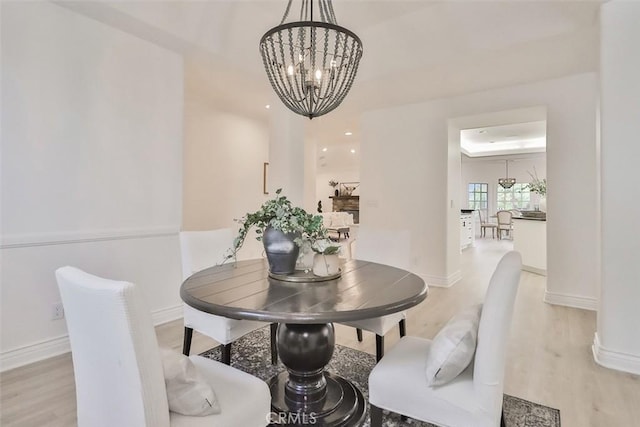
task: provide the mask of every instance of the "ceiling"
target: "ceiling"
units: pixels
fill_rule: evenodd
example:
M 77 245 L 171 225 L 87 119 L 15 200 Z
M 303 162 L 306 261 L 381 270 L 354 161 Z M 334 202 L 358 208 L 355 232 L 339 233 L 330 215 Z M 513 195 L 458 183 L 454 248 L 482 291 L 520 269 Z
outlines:
M 320 145 L 339 142 L 347 129 L 353 132 L 352 141 L 359 141 L 358 116 L 364 111 L 557 77 L 582 72 L 598 70 L 598 21 L 599 1 L 470 1 L 334 0 L 334 7 L 338 23 L 355 32 L 363 41 L 364 53 L 353 88 L 341 106 L 327 115 L 306 122 L 307 131 Z M 186 87 L 229 108 L 267 118 L 265 105 L 276 101 L 267 81 L 258 49 L 258 42 L 263 33 L 280 22 L 286 6 L 286 0 L 118 1 L 103 2 L 56 1 L 61 5 L 180 53 L 184 56 L 189 78 Z M 299 3 L 294 1 L 293 12 Z
M 546 152 L 546 120 L 522 123 L 514 123 L 497 126 L 492 126 L 469 129 L 462 130 L 460 135 L 461 145 L 461 152 L 470 157 L 477 157 L 514 154 Z

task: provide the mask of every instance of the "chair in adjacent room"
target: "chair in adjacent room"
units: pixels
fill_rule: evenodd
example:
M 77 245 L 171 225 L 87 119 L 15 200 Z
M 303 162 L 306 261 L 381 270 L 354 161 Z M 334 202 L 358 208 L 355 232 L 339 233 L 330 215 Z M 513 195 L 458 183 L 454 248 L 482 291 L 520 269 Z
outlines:
M 351 243 L 351 248 L 355 244 L 355 251 L 351 255 L 354 259 L 384 264 L 407 270 L 410 263 L 410 236 L 408 230 L 383 230 L 360 227 L 357 238 Z M 376 357 L 378 361 L 384 356 L 384 335 L 397 324 L 401 338 L 406 334 L 406 310 L 395 314 L 350 322 L 342 323 L 356 328 L 358 341 L 362 342 L 363 338 L 362 331 L 365 330 L 376 334 Z
M 195 371 L 200 387 L 213 389 L 220 411 L 217 415 L 189 416 L 170 410 L 176 399 L 186 399 L 183 389 L 175 393 L 167 388 L 163 364 L 150 314 L 146 307 L 142 290 L 132 283 L 110 280 L 91 275 L 73 267 L 62 267 L 55 272 L 65 312 L 71 347 L 76 387 L 77 407 L 77 422 L 78 426 L 103 427 L 126 426 L 149 427 L 189 426 L 202 427 L 239 425 L 259 427 L 267 424 L 271 400 L 268 386 L 262 380 L 224 364 L 198 356 L 185 357 Z M 201 397 L 189 390 L 189 397 Z M 201 402 L 208 413 L 207 401 Z
M 266 323 L 255 321 L 232 319 L 207 313 L 184 304 L 183 308 L 184 318 L 184 333 L 183 354 L 189 355 L 194 330 L 210 337 L 222 344 L 222 362 L 230 365 L 232 342 L 240 338 L 248 333 L 266 326 Z M 224 261 L 226 253 L 233 245 L 233 233 L 230 228 L 200 231 L 184 231 L 180 233 L 180 246 L 181 250 L 183 281 L 195 273 L 209 267 L 220 264 Z M 272 364 L 277 364 L 276 332 L 277 323 L 271 323 L 271 350 Z
M 488 228 L 491 229 L 492 233 L 492 238 L 495 238 L 495 236 L 497 225 L 496 223 L 489 222 L 484 220 L 482 215 L 482 211 L 478 210 L 479 217 L 481 228 L 481 237 L 486 237 L 486 231 Z
M 513 220 L 513 213 L 510 211 L 502 210 L 497 212 L 497 229 L 498 239 L 502 239 L 503 233 L 504 231 L 508 237 L 512 240 Z
M 451 320 L 433 340 L 408 336 L 403 338 L 374 368 L 369 377 L 369 399 L 371 406 L 371 427 L 382 427 L 383 409 L 440 426 L 455 427 L 495 427 L 504 422 L 502 414 L 503 386 L 507 343 L 521 271 L 521 258 L 519 253 L 513 251 L 506 254 L 499 263 L 491 278 L 483 306 L 470 307 Z M 451 343 L 464 342 L 452 336 L 460 333 L 460 320 L 475 310 L 475 322 L 468 322 L 469 328 L 464 334 L 478 340 L 463 346 Z M 455 324 L 454 319 L 458 321 L 454 329 L 446 326 Z

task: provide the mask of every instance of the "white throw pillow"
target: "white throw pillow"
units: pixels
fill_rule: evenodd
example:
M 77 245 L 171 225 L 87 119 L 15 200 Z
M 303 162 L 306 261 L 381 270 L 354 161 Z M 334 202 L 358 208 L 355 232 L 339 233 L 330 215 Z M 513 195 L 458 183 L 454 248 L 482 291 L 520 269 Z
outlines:
M 465 309 L 449 320 L 433 339 L 427 355 L 426 374 L 428 386 L 436 386 L 446 384 L 459 375 L 469 364 L 473 358 L 476 349 L 477 337 L 482 305 L 476 305 Z
M 221 410 L 215 394 L 210 384 L 201 377 L 192 361 L 186 356 L 171 349 L 160 348 L 163 364 L 167 396 L 170 411 L 190 416 L 205 416 L 215 414 L 219 414 Z

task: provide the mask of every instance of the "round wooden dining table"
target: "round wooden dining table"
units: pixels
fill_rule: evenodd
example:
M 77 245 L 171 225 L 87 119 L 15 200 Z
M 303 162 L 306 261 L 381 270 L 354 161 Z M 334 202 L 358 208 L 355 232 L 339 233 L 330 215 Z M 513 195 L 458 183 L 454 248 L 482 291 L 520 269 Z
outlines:
M 267 260 L 260 259 L 237 262 L 209 268 L 196 273 L 185 280 L 180 289 L 180 294 L 185 303 L 201 311 L 231 318 L 278 323 L 277 342 L 279 357 L 287 369 L 269 381 L 272 397 L 272 406 L 275 416 L 274 421 L 283 421 L 287 425 L 358 426 L 364 421 L 366 402 L 360 390 L 348 380 L 325 370 L 333 354 L 335 339 L 333 323 L 360 320 L 382 316 L 405 310 L 422 302 L 427 297 L 427 287 L 421 278 L 407 271 L 386 265 L 356 260 L 342 263 L 340 276 L 331 280 L 322 280 L 310 273 L 298 272 L 292 278 L 270 277 Z

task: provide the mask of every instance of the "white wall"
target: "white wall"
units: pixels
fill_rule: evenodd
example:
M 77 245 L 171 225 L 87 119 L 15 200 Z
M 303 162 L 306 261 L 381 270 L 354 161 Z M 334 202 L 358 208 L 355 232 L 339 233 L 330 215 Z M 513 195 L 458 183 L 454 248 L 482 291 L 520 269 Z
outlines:
M 640 37 L 640 3 L 613 1 L 602 5 L 601 22 L 602 29 L 601 46 L 601 142 L 602 272 L 597 328 L 594 344 L 594 355 L 597 362 L 605 366 L 633 373 L 640 374 L 640 313 L 638 306 L 640 299 L 640 226 L 636 220 L 640 215 L 640 190 L 638 186 L 638 161 L 640 154 L 638 139 L 640 132 L 640 86 L 637 79 L 640 74 L 640 59 L 637 54 Z
M 305 161 L 304 124 L 303 117 L 294 113 L 285 107 L 283 103 L 276 99 L 274 93 L 269 112 L 269 176 L 268 191 L 273 195 L 277 189 L 282 189 L 283 194 L 287 196 L 294 206 L 304 207 L 305 197 Z
M 409 230 L 411 235 L 411 252 L 413 256 L 410 267 L 413 272 L 422 276 L 431 285 L 447 285 L 454 280 L 447 269 L 447 232 L 446 227 L 449 202 L 447 191 L 447 112 L 437 102 L 417 104 L 370 112 L 363 115 L 362 124 L 360 206 L 360 222 L 374 228 Z M 456 205 L 449 209 L 459 209 L 456 196 Z
M 459 245 L 459 236 L 454 226 L 459 217 L 461 169 L 452 153 L 455 149 L 448 137 L 448 120 L 464 116 L 543 105 L 547 107 L 547 151 L 549 263 L 546 299 L 551 302 L 588 308 L 595 308 L 598 258 L 597 254 L 598 238 L 584 239 L 585 230 L 595 230 L 597 226 L 596 163 L 596 82 L 594 74 L 588 73 L 568 77 L 366 113 L 363 118 L 361 190 L 361 218 L 372 225 L 410 229 L 412 237 L 413 269 L 433 285 L 451 285 L 460 274 L 454 248 Z M 567 215 L 578 210 L 580 215 Z M 449 182 L 459 182 L 452 187 Z M 454 231 L 447 233 L 447 226 Z
M 52 304 L 60 301 L 53 270 L 64 265 L 74 265 L 99 275 L 136 282 L 145 290 L 149 307 L 158 322 L 180 316 L 178 286 L 181 278 L 176 234 L 181 223 L 182 125 L 182 60 L 178 55 L 48 2 L 2 2 L 2 282 L 1 337 L 2 365 L 4 369 L 69 350 L 64 320 L 51 321 Z
M 193 87 L 190 81 L 190 67 L 184 71 L 187 90 L 185 96 L 184 184 L 183 230 L 201 230 L 230 227 L 235 230 L 238 226 L 233 219 L 238 219 L 248 212 L 254 212 L 270 195 L 263 195 L 263 163 L 269 161 L 269 128 L 266 121 L 230 111 L 224 111 L 218 103 L 200 94 L 197 87 Z M 248 257 L 261 256 L 261 246 L 253 239 L 247 239 L 240 257 Z

